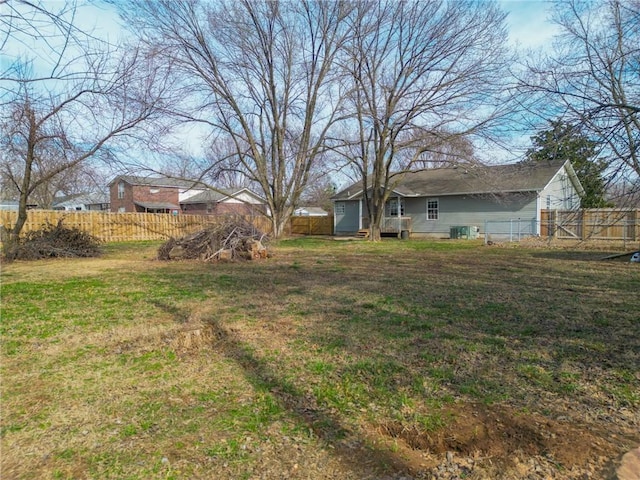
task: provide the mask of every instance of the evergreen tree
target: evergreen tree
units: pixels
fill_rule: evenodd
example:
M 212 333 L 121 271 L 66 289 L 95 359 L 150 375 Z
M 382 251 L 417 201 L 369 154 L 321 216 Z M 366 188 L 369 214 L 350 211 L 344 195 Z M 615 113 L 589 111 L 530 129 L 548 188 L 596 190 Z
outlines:
M 581 199 L 581 208 L 600 208 L 612 206 L 605 199 L 606 188 L 604 176 L 604 172 L 608 165 L 605 160 L 597 158 L 600 148 L 599 143 L 589 138 L 577 127 L 559 120 L 550 121 L 550 128 L 540 132 L 531 138 L 533 146 L 526 153 L 527 161 L 538 162 L 542 161 L 563 163 L 569 159 L 585 191 L 585 195 Z

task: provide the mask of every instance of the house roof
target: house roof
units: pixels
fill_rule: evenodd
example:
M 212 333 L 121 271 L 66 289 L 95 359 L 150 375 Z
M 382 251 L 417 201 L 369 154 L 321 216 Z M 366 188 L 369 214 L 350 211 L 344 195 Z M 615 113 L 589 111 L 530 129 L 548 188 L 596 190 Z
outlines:
M 110 202 L 109 196 L 101 193 L 82 193 L 78 194 L 74 194 L 59 197 L 55 197 L 52 206 L 66 206 L 82 204 L 87 205 L 105 204 Z
M 19 201 L 15 200 L 0 200 L 0 210 L 18 210 L 19 206 Z
M 155 209 L 153 210 L 162 209 L 179 209 L 179 206 L 168 202 L 143 202 L 135 201 L 134 203 L 139 206 L 146 209 Z
M 431 169 L 405 173 L 402 178 L 393 189 L 398 195 L 408 197 L 462 195 L 497 194 L 526 192 L 538 192 L 544 189 L 564 166 L 581 193 L 582 189 L 569 162 L 559 163 L 538 162 L 491 166 L 459 166 L 455 168 Z M 362 193 L 361 183 L 357 182 L 342 190 L 332 197 L 333 201 L 360 198 Z
M 19 208 L 19 200 L 7 199 L 3 200 L 0 200 L 0 210 L 18 210 Z M 39 205 L 36 203 L 32 203 L 28 202 L 27 204 L 27 208 L 35 208 Z
M 265 200 L 250 190 L 243 187 L 236 190 L 232 189 L 227 190 L 219 189 L 214 190 L 208 189 L 181 201 L 180 203 L 185 204 L 216 203 L 222 202 L 230 198 L 236 197 L 243 193 L 245 193 L 254 197 L 262 202 Z
M 158 187 L 185 188 L 185 189 L 202 188 L 202 184 L 198 181 L 161 177 L 147 177 L 127 175 L 119 175 L 108 184 L 111 185 L 119 181 L 123 181 L 132 185 L 140 185 Z

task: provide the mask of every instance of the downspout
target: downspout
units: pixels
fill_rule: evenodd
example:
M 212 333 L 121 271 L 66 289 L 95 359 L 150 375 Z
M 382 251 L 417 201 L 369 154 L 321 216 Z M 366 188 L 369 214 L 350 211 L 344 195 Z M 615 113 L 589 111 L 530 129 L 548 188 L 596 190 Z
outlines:
M 336 209 L 336 203 L 334 200 L 333 207 L 333 234 L 336 235 L 337 220 Z
M 397 198 L 397 208 L 398 228 L 398 238 L 401 238 L 402 231 L 402 227 L 401 206 L 401 200 L 399 195 L 395 198 Z
M 536 203 L 536 228 L 535 226 L 536 234 L 539 238 L 541 234 L 541 211 L 542 207 L 541 200 L 541 195 L 542 191 L 537 194 Z

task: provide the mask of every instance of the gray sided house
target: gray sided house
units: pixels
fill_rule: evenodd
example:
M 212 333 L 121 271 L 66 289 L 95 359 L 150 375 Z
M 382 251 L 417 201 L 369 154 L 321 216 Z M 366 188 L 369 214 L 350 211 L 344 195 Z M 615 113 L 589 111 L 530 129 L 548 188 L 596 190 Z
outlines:
M 382 232 L 400 235 L 404 230 L 414 236 L 449 238 L 459 231 L 486 233 L 487 228 L 493 236 L 509 235 L 515 226 L 528 235 L 540 235 L 541 211 L 545 209 L 578 209 L 584 190 L 569 162 L 561 163 L 523 163 L 494 166 L 460 166 L 452 168 L 434 169 L 406 173 L 398 177 L 389 200 L 386 204 Z M 352 235 L 369 227 L 368 212 L 363 200 L 361 183 L 355 183 L 334 195 L 334 230 L 336 235 Z

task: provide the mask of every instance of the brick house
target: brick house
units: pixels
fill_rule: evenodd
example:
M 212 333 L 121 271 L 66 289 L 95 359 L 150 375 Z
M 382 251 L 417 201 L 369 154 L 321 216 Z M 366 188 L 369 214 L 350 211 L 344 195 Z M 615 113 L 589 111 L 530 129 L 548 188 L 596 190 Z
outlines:
M 193 181 L 164 178 L 141 177 L 120 175 L 109 183 L 110 200 L 112 212 L 142 212 L 155 213 L 213 215 L 235 214 L 248 215 L 266 212 L 266 202 L 258 195 L 246 188 L 242 188 L 225 191 L 214 191 L 208 189 L 203 185 Z
M 120 175 L 113 179 L 109 184 L 111 212 L 181 213 L 180 201 L 204 191 L 203 187 L 192 181 L 188 181 L 168 178 L 161 178 L 143 177 Z

